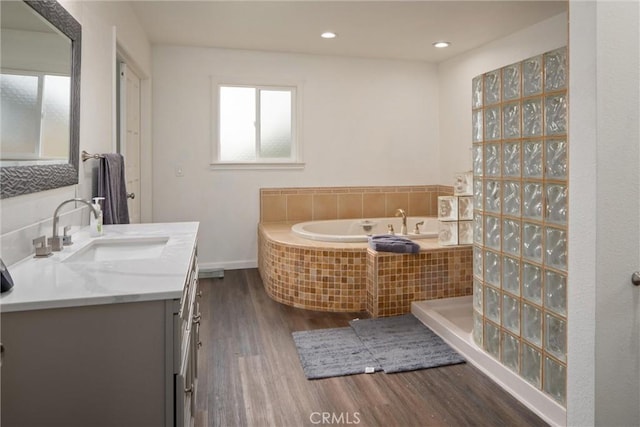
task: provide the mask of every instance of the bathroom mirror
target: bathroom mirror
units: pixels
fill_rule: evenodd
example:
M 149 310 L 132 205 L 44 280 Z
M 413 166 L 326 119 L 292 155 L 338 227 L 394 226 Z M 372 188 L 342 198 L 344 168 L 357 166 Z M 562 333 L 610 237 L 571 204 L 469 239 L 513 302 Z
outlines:
M 78 180 L 81 46 L 81 25 L 55 0 L 27 1 L 0 1 L 1 31 L 0 63 L 1 67 L 2 115 L 0 149 L 0 199 L 76 184 Z

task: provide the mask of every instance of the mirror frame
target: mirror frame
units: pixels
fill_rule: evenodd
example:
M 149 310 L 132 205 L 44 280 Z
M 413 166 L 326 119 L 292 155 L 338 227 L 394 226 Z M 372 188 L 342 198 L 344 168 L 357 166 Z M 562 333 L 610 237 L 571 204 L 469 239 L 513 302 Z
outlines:
M 80 23 L 55 0 L 24 0 L 25 3 L 71 40 L 71 79 L 69 160 L 66 164 L 16 166 L 0 167 L 0 199 L 22 195 L 56 188 L 78 184 L 79 156 L 80 100 L 81 46 L 81 38 L 82 32 Z

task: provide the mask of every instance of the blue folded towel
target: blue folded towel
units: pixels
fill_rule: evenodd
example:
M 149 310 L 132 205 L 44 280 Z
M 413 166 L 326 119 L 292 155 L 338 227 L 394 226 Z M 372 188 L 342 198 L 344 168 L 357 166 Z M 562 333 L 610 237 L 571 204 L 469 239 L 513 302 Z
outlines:
M 420 245 L 407 238 L 393 235 L 376 235 L 369 237 L 369 247 L 374 250 L 381 252 L 406 253 L 418 253 L 420 249 Z

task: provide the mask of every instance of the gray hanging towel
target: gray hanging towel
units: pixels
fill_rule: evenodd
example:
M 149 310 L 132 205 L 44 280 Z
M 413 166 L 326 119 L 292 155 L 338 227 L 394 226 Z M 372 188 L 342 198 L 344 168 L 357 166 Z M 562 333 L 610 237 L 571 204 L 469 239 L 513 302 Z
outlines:
M 98 175 L 98 197 L 104 197 L 102 209 L 103 211 L 103 224 L 129 224 L 129 217 L 126 190 L 125 174 L 124 157 L 118 153 L 112 153 L 110 154 L 103 154 L 99 164 Z

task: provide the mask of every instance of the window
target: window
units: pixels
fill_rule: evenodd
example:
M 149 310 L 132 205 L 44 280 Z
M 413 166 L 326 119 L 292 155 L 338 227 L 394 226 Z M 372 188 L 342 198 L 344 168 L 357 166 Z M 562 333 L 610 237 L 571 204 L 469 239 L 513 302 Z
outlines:
M 0 127 L 2 144 L 0 157 L 4 159 L 65 159 L 69 156 L 70 91 L 70 77 L 18 71 L 3 71 L 0 75 L 0 86 L 2 118 Z
M 297 91 L 295 87 L 217 85 L 218 121 L 216 155 L 213 163 L 220 164 L 246 165 L 263 164 L 299 164 L 300 152 L 296 139 L 296 97 Z

